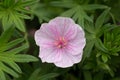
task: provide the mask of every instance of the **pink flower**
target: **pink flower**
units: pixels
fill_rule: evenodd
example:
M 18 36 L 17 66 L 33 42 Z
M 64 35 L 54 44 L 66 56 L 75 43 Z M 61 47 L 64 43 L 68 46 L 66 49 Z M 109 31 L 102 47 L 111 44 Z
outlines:
M 83 52 L 83 48 L 84 48 L 86 43 L 85 36 L 83 29 L 70 18 L 64 17 L 55 17 L 57 18 L 53 19 L 48 23 L 46 23 L 42 24 L 40 29 L 35 32 L 35 40 L 37 45 L 40 46 L 40 52 L 39 57 L 41 58 L 42 62 L 54 63 L 56 66 L 64 68 L 67 67 L 71 67 L 73 64 L 78 63 L 81 61 Z

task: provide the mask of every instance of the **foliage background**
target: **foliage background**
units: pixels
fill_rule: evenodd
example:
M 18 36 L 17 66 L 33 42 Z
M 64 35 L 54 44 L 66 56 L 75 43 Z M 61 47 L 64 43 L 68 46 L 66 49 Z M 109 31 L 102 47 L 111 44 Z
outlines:
M 120 80 L 120 26 L 120 14 L 119 16 L 120 10 L 120 0 L 39 0 L 0 0 L 0 35 L 1 33 L 0 40 L 0 80 Z M 58 16 L 63 16 L 70 17 L 78 24 L 82 26 L 85 31 L 86 35 L 87 43 L 86 47 L 84 49 L 84 54 L 82 60 L 79 64 L 75 64 L 73 67 L 64 69 L 54 66 L 54 64 L 41 63 L 41 61 L 38 57 L 39 50 L 35 43 L 34 38 L 34 33 L 39 27 L 42 23 L 47 22 L 51 19 Z

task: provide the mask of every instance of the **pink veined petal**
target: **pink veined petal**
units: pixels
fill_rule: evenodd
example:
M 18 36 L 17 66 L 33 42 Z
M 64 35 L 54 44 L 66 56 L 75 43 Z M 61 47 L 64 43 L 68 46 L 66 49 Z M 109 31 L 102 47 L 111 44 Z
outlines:
M 69 39 L 67 40 L 80 39 L 81 37 L 81 40 L 86 37 L 85 36 L 83 29 L 77 24 L 73 24 L 75 25 L 71 25 L 68 31 L 66 31 L 65 37 Z M 77 38 L 76 39 L 76 37 L 77 37 Z
M 64 36 L 65 32 L 71 27 L 69 26 L 75 24 L 73 20 L 71 18 L 63 17 L 58 17 L 54 19 L 53 19 L 48 23 L 54 25 L 55 25 L 56 32 L 60 35 L 58 36 Z M 74 29 L 74 28 L 73 27 L 73 29 Z
M 74 63 L 71 59 L 68 55 L 66 55 L 68 54 L 63 52 L 61 56 L 62 56 L 61 59 L 62 57 L 61 61 L 53 63 L 57 66 L 58 67 L 64 68 L 73 66 Z
M 82 56 L 83 52 L 79 53 L 78 55 L 74 55 L 68 54 L 68 55 L 74 63 L 78 63 L 82 60 Z
M 77 24 L 74 25 L 77 27 L 77 34 L 78 32 L 77 36 L 78 34 L 80 38 L 84 37 L 85 39 L 85 34 L 83 29 L 81 28 L 82 27 Z
M 69 42 L 67 46 L 66 45 L 66 49 L 70 54 L 74 55 L 77 55 L 82 52 L 85 45 L 85 39 L 84 39 L 80 42 L 81 41 L 77 42 Z
M 84 33 L 81 27 L 78 26 L 80 25 L 76 25 L 77 29 L 77 33 L 75 37 L 74 38 L 74 39 L 69 40 L 68 45 L 67 44 L 66 48 L 70 54 L 71 53 L 73 55 L 77 55 L 82 52 L 84 47 L 85 47 L 86 42 Z
M 78 63 L 81 61 L 82 57 L 82 52 L 77 55 L 72 55 L 68 52 L 63 49 L 62 52 L 62 57 L 61 61 L 57 62 L 55 62 L 55 64 L 56 66 L 64 68 L 73 66 L 73 64 Z
M 67 45 L 65 49 L 69 54 L 73 55 L 77 55 L 83 51 L 79 48 L 79 49 L 75 46 L 72 45 L 72 47 L 69 43 L 69 45 Z M 79 46 L 78 45 L 78 47 L 79 47 Z
M 51 63 L 57 62 L 61 60 L 61 54 L 58 52 L 60 51 L 54 48 L 46 48 L 42 47 L 41 46 L 40 51 L 39 57 L 41 58 L 42 62 L 46 62 Z
M 37 45 L 39 45 L 39 46 L 43 46 L 48 44 L 49 45 L 49 44 L 52 44 L 55 41 L 56 37 L 57 36 L 56 33 L 54 32 L 54 30 L 52 30 L 52 28 L 53 26 L 52 25 L 49 25 L 47 23 L 42 24 L 41 28 L 35 32 L 35 40 Z M 52 27 L 51 26 L 52 26 Z
M 76 28 L 75 24 L 71 24 L 66 30 L 64 33 L 64 37 L 68 40 L 74 39 L 77 34 L 77 26 Z

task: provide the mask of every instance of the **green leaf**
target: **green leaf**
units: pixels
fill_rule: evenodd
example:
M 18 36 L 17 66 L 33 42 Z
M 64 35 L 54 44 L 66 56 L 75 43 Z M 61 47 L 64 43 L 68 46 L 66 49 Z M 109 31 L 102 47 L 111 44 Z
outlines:
M 27 15 L 21 13 L 17 13 L 16 11 L 16 15 L 20 18 L 25 19 L 31 19 L 31 17 Z
M 84 71 L 84 79 L 87 80 L 92 80 L 92 76 L 90 72 L 88 71 Z
M 17 54 L 11 58 L 13 59 L 12 60 L 16 62 L 25 62 L 38 61 L 38 58 L 35 57 L 31 55 L 21 54 Z
M 105 33 L 113 29 L 118 27 L 119 26 L 112 25 L 108 23 L 109 24 L 106 24 L 101 27 L 96 35 L 99 37 L 101 37 L 104 33 L 107 34 Z
M 13 26 L 12 28 L 7 29 L 9 30 L 4 31 L 0 37 L 0 49 L 5 43 L 6 45 L 6 41 L 7 43 L 10 38 L 14 30 Z M 9 35 L 8 36 L 8 34 L 9 34 Z
M 24 41 L 24 39 L 23 38 L 19 38 L 19 39 L 14 40 L 8 43 L 6 49 L 7 50 L 12 48 L 18 44 Z M 24 44 L 24 46 L 25 46 L 25 45 Z
M 5 0 L 3 1 L 4 3 L 3 2 L 4 6 L 8 7 L 12 6 L 13 3 L 15 3 L 15 0 Z
M 31 9 L 29 10 L 27 10 L 27 7 L 31 7 L 29 6 L 33 5 L 39 1 L 40 0 L 26 0 L 28 1 L 22 0 L 2 0 L 0 6 L 0 18 L 2 21 L 3 29 L 5 30 L 9 28 L 11 24 L 12 25 L 16 25 L 14 26 L 17 27 L 20 31 L 25 32 L 25 26 L 24 19 L 31 19 L 31 17 L 27 15 L 31 14 L 30 15 L 32 14 Z
M 89 70 L 95 67 L 96 65 L 93 63 L 88 62 L 88 63 L 83 66 L 83 69 L 88 70 Z
M 75 14 L 76 10 L 75 12 L 76 8 L 76 7 L 73 8 L 68 10 L 61 14 L 61 16 L 70 17 L 71 17 Z
M 107 15 L 108 15 L 110 9 L 106 9 L 97 19 L 95 23 L 95 28 L 98 30 L 101 28 L 104 23 L 105 20 Z
M 25 7 L 35 4 L 39 2 L 39 0 L 29 0 L 27 1 L 22 1 L 22 3 L 20 5 L 24 7 Z
M 41 69 L 36 69 L 30 76 L 28 80 L 34 80 L 34 79 L 38 80 L 39 72 L 40 74 Z
M 40 23 L 42 23 L 44 21 L 48 22 L 50 19 L 51 18 L 53 17 L 51 17 L 54 13 L 50 10 L 48 9 L 50 8 L 45 9 L 45 5 L 40 3 L 39 3 L 35 4 L 35 5 L 31 7 L 32 14 L 38 17 Z
M 82 6 L 78 5 L 79 6 L 76 6 L 61 14 L 61 16 L 70 17 L 72 17 L 79 25 L 80 23 L 80 26 L 84 27 L 84 24 L 85 20 L 92 22 L 93 21 L 86 13 L 83 9 Z
M 51 78 L 57 77 L 58 75 L 58 73 L 50 73 L 46 74 L 38 78 L 40 79 L 37 80 L 47 80 Z
M 23 32 L 25 32 L 25 26 L 23 21 L 20 17 L 19 19 L 19 15 L 18 17 L 15 12 L 12 12 L 11 14 L 11 18 L 12 18 L 14 23 L 19 30 Z
M 3 70 L 0 69 L 0 80 L 6 80 L 5 74 L 4 74 Z
M 8 51 L 5 52 L 8 53 L 12 55 L 12 54 L 16 54 L 28 48 L 28 44 L 26 43 L 25 43 L 21 46 Z
M 28 80 L 35 80 L 33 79 L 40 80 L 49 80 L 50 79 L 58 76 L 58 73 L 48 73 L 44 74 L 41 69 L 42 68 L 39 68 L 37 69 L 30 75 Z M 45 71 L 46 71 L 46 70 L 42 70 Z M 49 70 L 47 70 L 47 71 L 48 71 Z
M 99 38 L 96 38 L 95 43 L 96 48 L 97 48 L 102 51 L 106 53 L 108 53 L 108 49 L 107 49 Z
M 84 50 L 84 57 L 83 55 L 84 58 L 89 57 L 90 57 L 90 54 L 92 50 L 94 45 L 94 41 L 92 40 L 93 41 L 90 40 L 89 42 L 88 40 Z
M 32 12 L 31 11 L 24 8 L 19 7 L 15 7 L 15 10 L 19 12 L 21 12 L 25 14 L 32 14 Z
M 103 80 L 104 76 L 104 73 L 102 72 L 98 72 L 98 73 L 94 75 L 94 79 L 92 80 Z
M 13 27 L 9 29 L 8 29 L 2 33 L 2 35 L 0 37 L 0 76 L 1 80 L 5 80 L 5 76 L 7 76 L 3 73 L 8 73 L 10 75 L 14 77 L 18 77 L 18 73 L 21 73 L 22 72 L 20 68 L 15 62 L 27 62 L 36 61 L 39 60 L 31 55 L 17 54 L 17 53 L 21 52 L 27 48 L 29 47 L 27 42 L 26 44 L 25 42 L 26 41 L 22 38 L 17 39 L 10 42 L 7 41 L 12 40 L 11 38 L 14 31 L 14 27 Z M 23 44 L 21 44 L 22 42 Z M 24 43 L 23 42 L 24 40 Z
M 0 14 L 1 15 L 3 16 L 1 18 L 2 20 L 3 29 L 4 31 L 10 28 L 11 26 L 10 27 L 11 23 L 9 21 L 9 13 L 8 13 L 4 11 L 3 10 L 3 14 Z M 6 25 L 6 23 L 7 23 L 7 24 Z
M 99 66 L 103 69 L 107 70 L 112 77 L 114 76 L 114 72 L 112 70 L 109 66 L 109 65 L 104 63 L 100 63 Z
M 112 79 L 110 80 L 120 80 L 120 77 L 116 77 Z
M 85 26 L 84 29 L 85 29 L 86 33 L 87 34 L 86 37 L 89 37 L 89 39 L 94 37 L 91 37 L 92 35 L 95 34 L 95 29 L 94 29 L 94 26 L 93 23 L 87 22 L 85 23 Z M 87 36 L 87 35 L 89 35 Z
M 71 0 L 67 1 L 54 1 L 50 3 L 51 6 L 60 7 L 67 8 L 71 8 L 76 6 L 77 4 L 73 1 L 69 1 Z
M 8 67 L 6 66 L 1 62 L 0 63 L 0 69 L 1 69 L 7 73 L 8 73 L 13 76 L 16 77 L 18 77 L 18 74 L 14 71 Z
M 104 9 L 108 8 L 108 6 L 96 4 L 90 4 L 86 5 L 82 5 L 82 8 L 85 10 L 93 10 L 100 9 Z
M 7 64 L 17 72 L 19 73 L 23 73 L 22 72 L 19 66 L 14 62 L 9 60 L 8 59 L 7 63 L 5 59 L 5 63 Z
M 108 60 L 108 57 L 106 55 L 102 55 L 102 59 L 104 62 L 105 64 Z
M 12 4 L 9 4 L 15 0 L 4 0 L 3 2 L 4 6 L 8 7 Z
M 15 47 L 16 45 L 24 41 L 24 39 L 22 38 L 18 39 L 17 39 L 8 43 L 5 43 L 1 48 L 0 46 L 0 51 L 5 51 Z M 28 48 L 26 44 L 26 46 L 24 45 L 25 46 L 20 46 L 17 52 L 17 53 L 21 50 L 22 52 L 23 48 L 25 49 Z M 15 49 L 10 50 L 13 51 L 14 50 L 15 52 Z M 20 48 L 23 47 L 22 49 Z M 17 49 L 17 48 L 16 47 L 16 49 Z M 9 50 L 9 52 L 10 52 L 10 51 Z

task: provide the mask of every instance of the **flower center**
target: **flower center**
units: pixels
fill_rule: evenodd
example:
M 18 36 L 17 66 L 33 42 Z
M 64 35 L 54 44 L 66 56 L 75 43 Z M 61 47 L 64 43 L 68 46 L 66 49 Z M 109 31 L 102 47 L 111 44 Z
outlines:
M 55 47 L 56 46 L 59 48 L 64 48 L 67 44 L 67 40 L 63 37 L 59 37 L 55 43 Z

